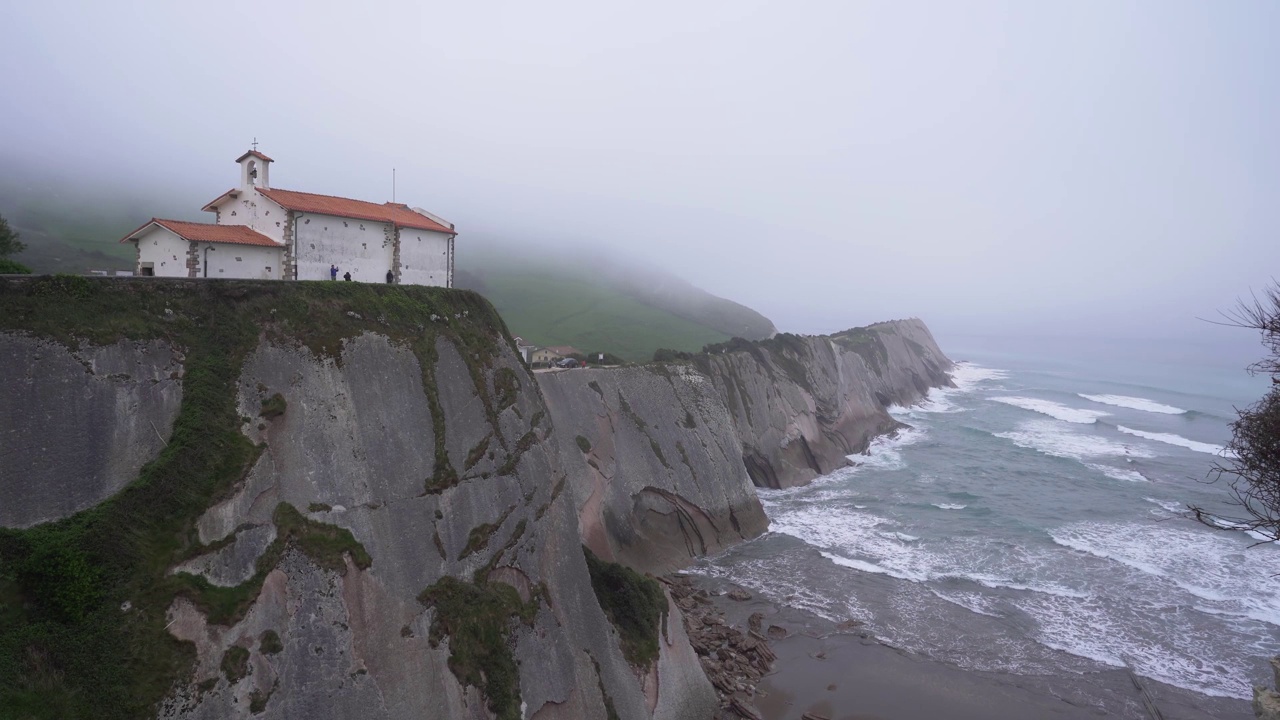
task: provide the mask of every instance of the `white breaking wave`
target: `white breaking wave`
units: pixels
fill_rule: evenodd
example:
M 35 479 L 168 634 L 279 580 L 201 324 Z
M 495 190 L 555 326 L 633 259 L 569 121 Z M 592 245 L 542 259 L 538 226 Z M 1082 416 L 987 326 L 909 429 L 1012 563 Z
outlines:
M 1280 568 L 1280 554 L 1260 548 L 1247 564 L 1242 559 L 1247 542 L 1239 535 L 1161 524 L 1157 525 L 1081 523 L 1050 531 L 1050 537 L 1057 544 L 1126 566 L 1146 575 L 1161 579 L 1202 600 L 1209 601 L 1215 610 L 1245 616 L 1280 627 L 1280 594 L 1271 578 Z M 1165 502 L 1153 500 L 1165 508 Z
M 912 406 L 903 406 L 897 405 L 891 406 L 886 410 L 892 415 L 913 415 L 919 413 L 950 413 L 959 412 L 964 410 L 951 402 L 950 396 L 959 392 L 953 388 L 932 388 L 923 400 Z
M 1179 514 L 1185 511 L 1185 506 L 1180 502 L 1169 500 L 1163 500 L 1146 496 L 1145 500 L 1157 505 L 1166 511 L 1172 513 Z
M 1092 395 L 1080 393 L 1080 397 L 1097 403 L 1161 414 L 1185 414 L 1187 410 L 1149 400 L 1144 398 L 1128 396 L 1104 394 L 1100 395 Z
M 1071 423 L 1086 424 L 1095 423 L 1098 418 L 1110 414 L 1105 412 L 1072 408 L 1056 402 L 1037 398 L 1019 397 L 992 397 L 994 401 L 1047 415 L 1056 419 Z
M 899 415 L 932 414 L 938 413 L 942 414 L 960 412 L 965 409 L 952 402 L 955 396 L 972 392 L 980 383 L 1006 378 L 1007 371 L 984 367 L 965 362 L 955 364 L 949 375 L 955 387 L 936 387 L 931 389 L 923 400 L 912 406 L 893 406 L 887 409 L 890 414 Z
M 968 506 L 964 504 L 934 503 L 932 503 L 933 506 L 944 510 L 957 510 L 964 509 Z
M 1081 599 L 1089 597 L 1088 593 L 1078 591 L 1053 584 L 1029 584 L 1006 580 L 999 577 L 981 573 L 962 573 L 949 575 L 954 578 L 972 581 L 989 588 L 1001 588 L 1038 593 L 1060 597 Z
M 917 582 L 923 582 L 929 579 L 926 575 L 917 574 L 900 569 L 892 569 L 870 562 L 846 557 L 825 551 L 820 551 L 821 555 L 836 564 L 865 572 L 888 575 L 899 579 Z
M 1133 429 L 1117 425 L 1117 429 L 1124 433 L 1147 439 L 1172 445 L 1179 446 L 1198 452 L 1216 455 L 1222 455 L 1225 450 L 1223 446 L 1191 440 L 1175 434 L 1150 432 Z
M 976 592 L 951 592 L 941 591 L 936 588 L 929 588 L 932 594 L 940 599 L 958 606 L 976 614 L 994 618 L 1001 618 L 1002 614 L 991 608 L 993 603 L 992 598 Z
M 1150 482 L 1147 478 L 1137 471 L 1097 464 L 1086 464 L 1090 468 L 1098 471 L 1111 478 L 1124 481 L 1135 482 Z
M 1084 522 L 1050 531 L 1054 543 L 1129 569 L 1110 582 L 1127 598 L 1123 606 L 1063 605 L 1029 610 L 1038 620 L 1037 639 L 1049 646 L 1115 665 L 1128 664 L 1138 672 L 1158 680 L 1218 696 L 1249 697 L 1250 688 L 1243 670 L 1257 654 L 1263 654 L 1268 632 L 1259 623 L 1280 627 L 1280 597 L 1272 577 L 1280 567 L 1280 553 L 1266 547 L 1243 553 L 1247 543 L 1240 534 L 1210 532 L 1188 524 Z M 1167 608 L 1180 606 L 1221 617 L 1234 618 L 1227 625 L 1207 624 L 1183 612 L 1170 613 Z M 1174 502 L 1147 498 L 1168 511 L 1175 511 Z
M 1069 426 L 1049 421 L 1030 421 L 1022 424 L 1018 430 L 995 434 L 995 436 L 1009 440 L 1019 446 L 1053 456 L 1078 460 L 1092 457 L 1111 456 L 1150 458 L 1155 456 L 1143 447 L 1119 443 L 1090 433 L 1080 432 Z
M 977 385 L 983 382 L 994 380 L 1004 379 L 1008 377 L 1008 372 L 1004 370 L 984 367 L 968 362 L 961 362 L 955 364 L 949 374 L 956 389 L 966 392 L 972 391 Z
M 878 436 L 871 442 L 866 452 L 847 456 L 855 466 L 853 470 L 867 469 L 900 470 L 906 466 L 900 452 L 901 448 L 915 443 L 924 438 L 926 434 L 924 430 L 914 427 L 905 427 L 891 434 Z

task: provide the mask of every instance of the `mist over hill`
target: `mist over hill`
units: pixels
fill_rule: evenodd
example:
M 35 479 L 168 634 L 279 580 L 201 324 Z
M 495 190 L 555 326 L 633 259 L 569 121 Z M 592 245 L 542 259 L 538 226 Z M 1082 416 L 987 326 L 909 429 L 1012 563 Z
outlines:
M 539 345 L 571 345 L 585 352 L 607 351 L 630 361 L 647 361 L 660 346 L 690 351 L 737 336 L 755 340 L 774 335 L 774 323 L 753 309 L 709 293 L 672 274 L 598 246 L 566 249 L 560 244 L 551 249 L 516 237 L 491 237 L 470 233 L 462 226 L 458 244 L 456 286 L 480 291 L 494 303 L 513 333 Z M 124 185 L 109 178 L 74 173 L 15 161 L 0 164 L 0 211 L 29 247 L 15 258 L 38 273 L 84 273 L 94 270 L 132 270 L 133 249 L 117 240 L 153 216 L 208 222 L 212 216 L 199 210 L 200 203 L 216 194 L 216 189 L 172 186 Z
M 619 256 L 587 247 L 579 251 L 537 248 L 508 241 L 481 239 L 468 248 L 461 238 L 455 284 L 481 292 L 495 304 L 512 333 L 538 345 L 571 345 L 585 352 L 608 351 L 630 361 L 647 361 L 660 346 L 689 351 L 734 337 L 763 340 L 777 332 L 772 322 L 761 314 L 738 303 L 711 294 L 671 274 Z

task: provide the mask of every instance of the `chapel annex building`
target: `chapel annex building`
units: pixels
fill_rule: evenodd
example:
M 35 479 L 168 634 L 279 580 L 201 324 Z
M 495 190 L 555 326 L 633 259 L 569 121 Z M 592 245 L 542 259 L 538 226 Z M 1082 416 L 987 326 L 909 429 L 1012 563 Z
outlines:
M 136 274 L 143 276 L 296 280 L 331 280 L 331 266 L 337 266 L 339 280 L 348 272 L 355 281 L 384 283 L 390 281 L 395 283 L 449 287 L 453 286 L 455 228 L 452 224 L 423 210 L 400 203 L 376 203 L 338 197 L 271 188 L 269 178 L 270 157 L 254 149 L 236 159 L 241 168 L 240 184 L 207 204 L 202 210 L 215 213 L 215 223 L 197 223 L 154 218 L 120 240 L 136 244 Z

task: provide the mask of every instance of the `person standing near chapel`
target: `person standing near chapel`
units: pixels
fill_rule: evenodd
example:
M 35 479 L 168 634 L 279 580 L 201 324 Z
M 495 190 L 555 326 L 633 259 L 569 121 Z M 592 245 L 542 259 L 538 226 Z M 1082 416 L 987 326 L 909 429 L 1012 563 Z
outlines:
M 335 264 L 331 264 L 330 273 L 332 281 L 337 281 L 338 269 Z

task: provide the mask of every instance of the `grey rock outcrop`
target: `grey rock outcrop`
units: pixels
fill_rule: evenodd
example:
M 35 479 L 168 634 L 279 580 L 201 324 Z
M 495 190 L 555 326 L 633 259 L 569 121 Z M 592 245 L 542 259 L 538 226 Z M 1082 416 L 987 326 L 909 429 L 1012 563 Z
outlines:
M 556 493 L 564 475 L 536 385 L 506 345 L 484 378 L 491 389 L 498 374 L 513 373 L 521 389 L 492 423 L 459 350 L 448 339 L 437 342 L 434 381 L 447 414 L 445 450 L 461 476 L 457 484 L 432 494 L 423 489 L 435 470 L 433 423 L 418 357 L 378 334 L 348 339 L 339 358 L 319 358 L 304 348 L 265 342 L 246 361 L 238 388 L 245 433 L 266 448 L 235 494 L 209 509 L 197 524 L 202 542 L 215 543 L 238 531 L 234 544 L 188 563 L 187 572 L 224 567 L 222 555 L 239 546 L 247 526 L 271 525 L 273 508 L 285 501 L 315 521 L 347 528 L 373 559 L 367 570 L 346 561 L 345 573 L 323 568 L 296 551 L 287 551 L 247 613 L 231 627 L 211 625 L 193 604 L 179 598 L 170 609 L 171 633 L 197 645 L 197 669 L 188 686 L 177 689 L 165 704 L 163 717 L 457 718 L 490 717 L 476 688 L 462 686 L 448 667 L 449 638 L 433 648 L 428 639 L 435 612 L 417 601 L 418 594 L 444 577 L 470 578 L 478 568 L 491 567 L 490 581 L 511 584 L 525 598 L 544 593 L 530 625 L 515 624 L 513 638 L 524 717 L 605 717 L 605 692 L 620 718 L 685 717 L 671 708 L 714 707 L 715 694 L 681 633 L 667 639 L 647 676 L 638 675 L 622 656 L 616 633 L 596 601 L 580 547 L 577 518 L 568 493 Z M 234 680 L 219 672 L 220 659 L 233 646 L 249 651 L 248 673 Z M 253 417 L 275 393 L 283 397 L 285 412 L 269 420 Z M 264 653 L 259 638 L 270 629 L 284 641 L 281 653 Z M 534 442 L 522 447 L 518 440 L 531 432 Z
M 544 373 L 536 375 L 556 429 L 555 437 L 577 508 L 583 540 L 597 555 L 652 572 L 665 572 L 764 532 L 768 523 L 751 484 L 774 488 L 797 486 L 849 463 L 848 455 L 864 451 L 872 438 L 899 427 L 886 408 L 920 401 L 932 387 L 949 385 L 949 363 L 921 321 L 905 319 L 829 336 L 784 336 L 758 343 L 734 343 L 723 352 L 695 357 L 693 363 L 655 363 L 641 367 Z
M 708 378 L 686 365 L 653 365 L 613 370 L 586 370 L 538 375 L 539 382 L 556 429 L 555 437 L 577 508 L 583 542 L 599 556 L 658 574 L 687 564 L 691 558 L 717 552 L 765 531 L 768 521 L 743 466 L 731 420 Z
M 730 412 L 742 450 L 743 460 L 753 482 L 760 487 L 779 488 L 797 486 L 849 463 L 846 456 L 865 451 L 871 439 L 899 426 L 886 410 L 893 405 L 909 405 L 922 399 L 931 387 L 951 385 L 946 372 L 952 366 L 921 321 L 912 319 L 877 324 L 827 336 L 779 336 L 773 340 L 711 354 L 705 369 Z
M 0 333 L 0 445 L 0 527 L 22 528 L 66 517 L 104 501 L 134 479 L 144 464 L 154 458 L 166 444 L 182 401 L 181 356 L 163 342 L 119 342 L 105 346 L 85 346 L 72 350 L 59 343 L 19 334 Z
M 481 689 L 459 680 L 450 661 L 455 637 L 431 630 L 443 611 L 418 598 L 447 578 L 470 587 L 504 584 L 513 588 L 524 612 L 504 625 L 505 642 L 516 662 L 520 718 L 604 718 L 610 706 L 622 720 L 711 717 L 722 704 L 686 629 L 682 606 L 669 597 L 653 665 L 633 668 L 595 591 L 581 547 L 644 571 L 663 572 L 762 533 L 768 524 L 752 483 L 774 487 L 800 483 L 837 466 L 894 422 L 884 408 L 912 402 L 946 379 L 947 361 L 919 321 L 891 323 L 829 337 L 784 336 L 683 364 L 531 375 L 521 363 L 484 299 L 443 289 L 360 288 L 383 298 L 388 317 L 343 306 L 349 286 L 176 282 L 95 283 L 85 291 L 126 302 L 151 297 L 151 335 L 170 339 L 69 347 L 15 331 L 0 334 L 0 454 L 0 526 L 20 528 L 67 517 L 119 493 L 152 460 L 181 480 L 194 447 L 216 455 L 197 433 L 173 432 L 180 406 L 208 410 L 214 429 L 241 445 L 236 465 L 194 476 L 218 483 L 183 510 L 180 547 L 150 571 L 181 589 L 149 598 L 148 622 L 194 648 L 193 672 L 177 681 L 159 709 L 165 718 L 488 718 L 492 715 Z M 184 354 L 210 360 L 194 307 L 215 302 L 237 345 L 217 373 L 184 371 Z M 736 660 L 715 677 L 725 686 L 753 673 Z M 306 322 L 298 307 L 333 311 L 324 323 Z M 137 596 L 120 605 L 122 623 L 140 611 Z M 450 317 L 404 311 L 453 307 Z M 124 518 L 148 517 L 141 502 Z M 210 598 L 242 597 L 224 608 Z M 321 535 L 299 539 L 299 525 Z
M 1280 694 L 1274 690 L 1261 686 L 1255 686 L 1253 700 L 1253 709 L 1258 720 L 1280 720 Z M 1274 684 L 1277 690 L 1280 690 L 1280 657 L 1273 657 L 1270 661 L 1274 677 Z

